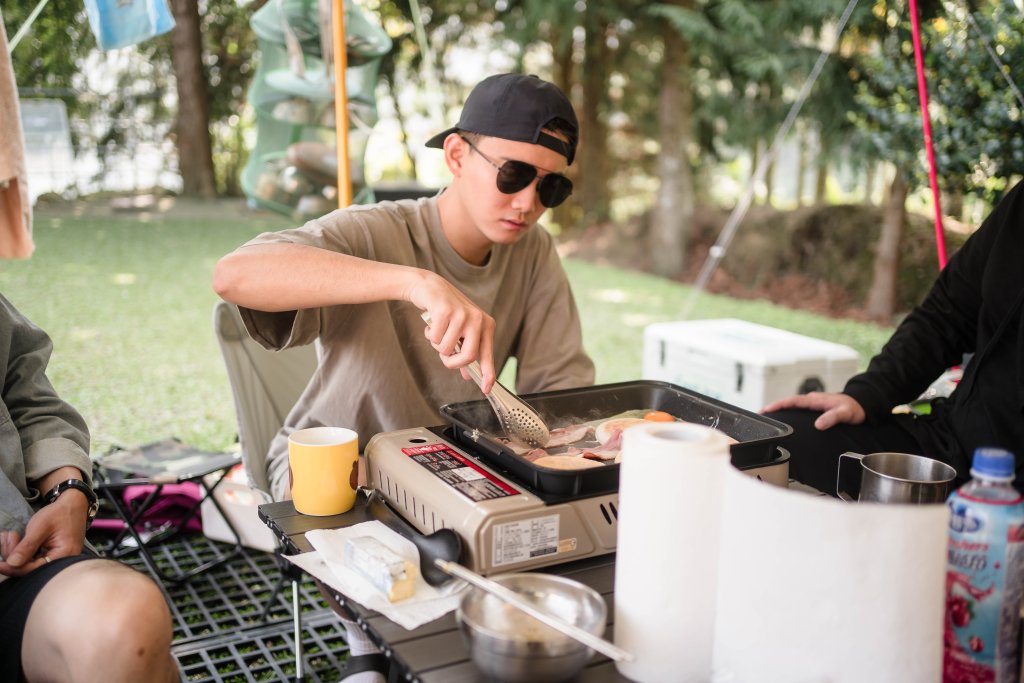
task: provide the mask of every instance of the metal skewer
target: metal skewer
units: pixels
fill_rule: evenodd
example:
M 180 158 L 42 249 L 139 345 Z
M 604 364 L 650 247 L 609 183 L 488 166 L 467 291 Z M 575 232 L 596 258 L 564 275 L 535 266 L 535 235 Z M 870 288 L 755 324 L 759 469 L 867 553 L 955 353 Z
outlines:
M 610 642 L 598 636 L 537 607 L 517 593 L 499 583 L 484 577 L 459 564 L 438 558 L 434 562 L 439 568 L 453 576 L 457 577 L 520 610 L 544 624 L 604 655 L 615 661 L 633 661 L 633 655 Z

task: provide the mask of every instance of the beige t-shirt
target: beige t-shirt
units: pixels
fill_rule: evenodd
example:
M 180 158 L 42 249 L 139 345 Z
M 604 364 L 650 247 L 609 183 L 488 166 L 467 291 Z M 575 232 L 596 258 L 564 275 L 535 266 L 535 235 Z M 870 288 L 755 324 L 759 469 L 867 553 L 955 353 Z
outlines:
M 305 244 L 377 261 L 423 268 L 441 275 L 496 319 L 493 356 L 499 371 L 510 357 L 517 358 L 516 392 L 526 393 L 589 385 L 594 381 L 594 365 L 583 349 L 579 315 L 552 237 L 544 228 L 534 227 L 513 245 L 494 245 L 487 263 L 478 267 L 465 262 L 448 243 L 441 228 L 436 197 L 351 207 L 328 214 L 297 229 L 262 234 L 245 245 L 281 242 Z M 425 337 L 419 309 L 406 301 L 392 301 L 275 313 L 240 309 L 249 334 L 266 348 L 280 349 L 319 341 L 319 367 L 273 443 L 268 454 L 268 474 L 275 499 L 287 497 L 287 435 L 297 429 L 318 426 L 350 427 L 359 433 L 361 449 L 375 433 L 419 426 L 433 426 L 446 422 L 438 409 L 448 403 L 482 399 L 479 389 L 457 371 L 446 369 Z

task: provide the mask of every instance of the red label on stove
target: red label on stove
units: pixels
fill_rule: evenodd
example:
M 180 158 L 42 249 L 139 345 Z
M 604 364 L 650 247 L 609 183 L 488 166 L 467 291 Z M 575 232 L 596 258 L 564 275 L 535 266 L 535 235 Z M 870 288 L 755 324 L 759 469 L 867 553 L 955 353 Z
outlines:
M 402 452 L 453 488 L 475 502 L 519 494 L 521 493 L 493 474 L 485 470 L 471 460 L 444 443 L 436 443 L 422 446 L 403 448 Z

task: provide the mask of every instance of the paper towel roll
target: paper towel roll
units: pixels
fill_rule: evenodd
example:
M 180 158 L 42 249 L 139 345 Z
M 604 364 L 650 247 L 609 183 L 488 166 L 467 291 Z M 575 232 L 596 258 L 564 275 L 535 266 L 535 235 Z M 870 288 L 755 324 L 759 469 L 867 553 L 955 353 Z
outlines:
M 624 432 L 620 471 L 615 592 L 615 643 L 635 655 L 635 661 L 616 664 L 623 675 L 644 683 L 708 681 L 710 677 L 720 529 L 720 502 L 725 472 L 730 469 L 728 440 L 718 431 L 697 425 L 680 423 L 635 426 Z
M 945 505 L 848 504 L 831 498 L 817 497 L 765 485 L 730 468 L 725 477 L 714 645 L 714 683 L 804 683 L 824 681 L 831 683 L 882 683 L 937 682 L 941 679 L 946 545 L 948 510 Z

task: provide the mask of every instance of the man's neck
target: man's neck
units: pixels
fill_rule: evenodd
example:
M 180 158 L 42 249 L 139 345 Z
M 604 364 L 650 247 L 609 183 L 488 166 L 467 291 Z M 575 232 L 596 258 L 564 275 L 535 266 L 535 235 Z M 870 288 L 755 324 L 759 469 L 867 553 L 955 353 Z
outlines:
M 473 224 L 471 218 L 465 211 L 458 196 L 453 188 L 449 187 L 438 197 L 438 209 L 443 233 L 451 246 L 459 256 L 472 265 L 481 266 L 486 263 L 493 245 L 480 234 Z

